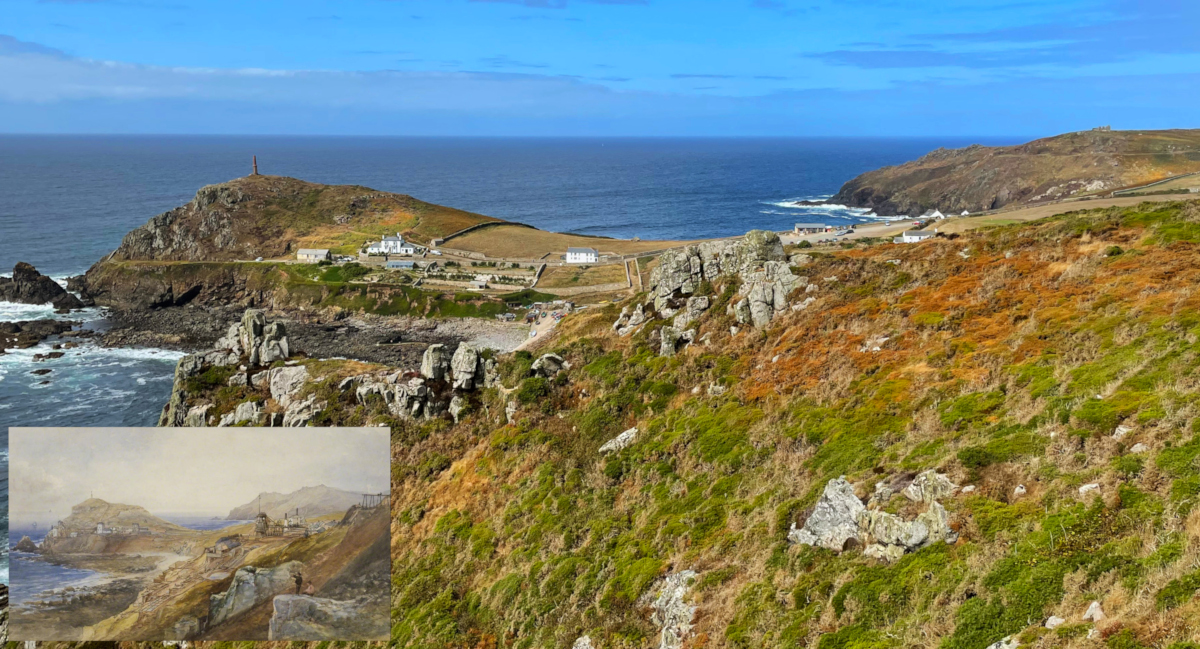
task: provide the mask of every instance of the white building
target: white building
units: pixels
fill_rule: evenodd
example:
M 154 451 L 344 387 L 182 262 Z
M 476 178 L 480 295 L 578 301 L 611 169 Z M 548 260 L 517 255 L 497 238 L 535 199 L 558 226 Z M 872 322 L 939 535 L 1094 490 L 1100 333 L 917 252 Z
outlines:
M 929 231 L 905 231 L 899 236 L 894 238 L 894 243 L 918 243 L 935 236 L 935 232 Z
M 369 244 L 367 250 L 368 254 L 390 254 L 413 255 L 417 253 L 418 246 L 410 242 L 405 242 L 400 232 L 393 236 L 386 236 L 382 237 L 381 241 Z
M 569 247 L 564 260 L 568 263 L 596 263 L 598 259 L 598 251 L 591 248 L 585 248 Z
M 324 260 L 328 260 L 330 257 L 330 251 L 327 249 L 299 249 L 297 253 L 297 258 L 299 261 L 314 262 L 318 262 Z
M 934 219 L 944 219 L 945 215 L 938 210 L 932 209 L 921 215 L 921 219 L 929 220 Z

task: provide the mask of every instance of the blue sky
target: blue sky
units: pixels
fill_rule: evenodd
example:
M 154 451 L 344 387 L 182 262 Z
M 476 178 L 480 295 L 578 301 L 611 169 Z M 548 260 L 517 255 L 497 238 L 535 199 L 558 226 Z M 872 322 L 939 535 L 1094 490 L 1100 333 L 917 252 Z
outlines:
M 1106 124 L 1131 129 L 1200 127 L 1200 37 L 1200 2 L 1179 0 L 726 0 L 292 0 L 286 1 L 0 0 L 0 132 L 499 135 L 1043 135 Z

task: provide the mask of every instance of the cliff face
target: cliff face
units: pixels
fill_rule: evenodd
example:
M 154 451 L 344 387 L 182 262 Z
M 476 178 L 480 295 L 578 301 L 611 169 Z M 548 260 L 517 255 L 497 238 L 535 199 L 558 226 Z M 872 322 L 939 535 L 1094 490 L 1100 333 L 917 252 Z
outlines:
M 873 209 L 878 215 L 917 215 L 934 207 L 947 214 L 994 209 L 1006 206 L 1054 200 L 1134 186 L 1180 174 L 1200 171 L 1200 130 L 1178 130 L 1170 131 L 1086 131 L 1042 139 L 1012 147 L 988 147 L 977 145 L 955 150 L 939 149 L 913 162 L 865 173 L 846 183 L 830 202 Z

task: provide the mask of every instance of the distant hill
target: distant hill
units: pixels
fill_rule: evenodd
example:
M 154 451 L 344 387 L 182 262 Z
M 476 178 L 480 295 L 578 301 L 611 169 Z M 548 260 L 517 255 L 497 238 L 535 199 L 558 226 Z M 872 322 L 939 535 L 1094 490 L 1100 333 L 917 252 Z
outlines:
M 126 527 L 136 524 L 154 531 L 180 531 L 188 529 L 156 517 L 140 506 L 112 503 L 96 498 L 91 498 L 72 507 L 71 514 L 62 521 L 68 529 L 93 529 L 101 522 L 110 527 L 117 526 Z
M 340 490 L 320 485 L 315 487 L 305 487 L 288 494 L 273 492 L 264 492 L 250 502 L 235 508 L 226 517 L 230 520 L 247 520 L 255 518 L 260 510 L 267 513 L 271 518 L 279 518 L 299 507 L 302 515 L 312 517 L 335 513 L 343 513 L 353 505 L 361 503 L 362 493 Z
M 286 177 L 255 175 L 201 188 L 191 202 L 154 217 L 142 226 L 128 233 L 110 260 L 223 261 L 292 256 L 301 247 L 329 248 L 342 253 L 354 253 L 364 242 L 388 234 L 403 233 L 405 237 L 422 244 L 477 224 L 500 221 L 494 218 L 420 201 L 407 195 L 384 192 L 357 185 L 325 185 Z
M 993 147 L 974 145 L 960 149 L 938 149 L 915 161 L 865 173 L 847 182 L 829 202 L 873 209 L 879 215 L 905 214 L 914 216 L 934 207 L 946 213 L 973 212 L 1020 204 L 1036 203 L 1092 194 L 1101 194 L 1200 170 L 1200 130 L 1167 130 L 1163 131 L 1083 131 L 1041 139 L 1017 146 Z

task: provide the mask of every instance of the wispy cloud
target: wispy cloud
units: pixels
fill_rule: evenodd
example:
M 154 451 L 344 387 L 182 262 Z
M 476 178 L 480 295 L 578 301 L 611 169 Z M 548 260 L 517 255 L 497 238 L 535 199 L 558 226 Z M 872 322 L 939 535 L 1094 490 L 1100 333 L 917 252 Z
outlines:
M 62 58 L 67 56 L 63 51 L 37 43 L 22 41 L 12 36 L 8 35 L 0 34 L 0 56 L 30 54 Z
M 548 68 L 548 65 L 542 64 L 525 62 L 512 59 L 505 55 L 495 55 L 497 56 L 487 57 L 480 59 L 482 63 L 490 67 L 497 68 L 517 68 L 540 69 Z
M 734 78 L 734 75 L 724 74 L 700 74 L 679 73 L 669 75 L 674 79 L 729 79 Z

